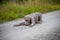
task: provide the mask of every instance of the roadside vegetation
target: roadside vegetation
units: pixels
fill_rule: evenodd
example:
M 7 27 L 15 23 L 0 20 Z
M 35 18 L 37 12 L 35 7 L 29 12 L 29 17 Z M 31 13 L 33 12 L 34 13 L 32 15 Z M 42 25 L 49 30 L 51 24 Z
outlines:
M 29 1 L 25 0 L 21 1 L 22 0 L 12 1 L 6 1 L 8 0 L 4 1 L 4 0 L 0 2 L 0 23 L 13 20 L 24 17 L 24 16 L 33 12 L 41 12 L 42 13 L 49 12 L 57 10 L 60 10 L 60 3 L 57 2 L 60 2 L 59 0 L 55 1 L 57 0 L 54 1 L 50 0 L 44 0 L 46 1 L 42 0 L 44 1 L 38 0 L 32 1 L 34 0 Z

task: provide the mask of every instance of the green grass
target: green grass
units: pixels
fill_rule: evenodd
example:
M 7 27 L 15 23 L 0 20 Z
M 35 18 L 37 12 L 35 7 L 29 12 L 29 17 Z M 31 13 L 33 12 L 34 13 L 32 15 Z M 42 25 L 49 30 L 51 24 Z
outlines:
M 33 12 L 42 12 L 43 13 L 52 11 L 56 10 L 60 10 L 60 5 L 56 5 L 48 4 L 36 5 L 38 6 L 34 5 L 33 6 L 29 5 L 24 5 L 26 6 L 22 5 L 17 5 L 19 4 L 15 5 L 17 4 L 7 3 L 9 4 L 4 4 L 4 5 L 0 7 L 0 23 L 13 20 L 19 18 L 24 17 L 24 16 Z

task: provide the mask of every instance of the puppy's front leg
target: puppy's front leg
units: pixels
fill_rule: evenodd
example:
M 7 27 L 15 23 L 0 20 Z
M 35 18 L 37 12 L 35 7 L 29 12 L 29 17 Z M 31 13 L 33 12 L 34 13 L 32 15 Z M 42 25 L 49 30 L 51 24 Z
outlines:
M 32 16 L 31 20 L 31 24 L 29 26 L 31 27 L 35 25 L 35 20 Z
M 19 23 L 21 24 L 14 25 L 14 27 L 26 25 L 26 24 L 25 20 L 24 22 Z

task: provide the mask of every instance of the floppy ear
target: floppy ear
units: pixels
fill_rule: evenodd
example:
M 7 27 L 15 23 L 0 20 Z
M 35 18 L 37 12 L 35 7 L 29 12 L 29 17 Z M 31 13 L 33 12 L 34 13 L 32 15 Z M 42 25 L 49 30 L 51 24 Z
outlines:
M 32 21 L 32 18 L 29 18 L 29 22 L 31 25 Z

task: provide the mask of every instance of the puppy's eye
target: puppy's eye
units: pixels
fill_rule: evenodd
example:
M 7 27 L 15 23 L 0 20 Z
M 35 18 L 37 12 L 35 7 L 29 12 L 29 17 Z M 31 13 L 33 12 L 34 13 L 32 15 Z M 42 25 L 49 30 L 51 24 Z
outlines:
M 29 20 L 24 20 L 27 21 Z
M 25 21 L 30 21 L 27 19 L 25 19 Z

